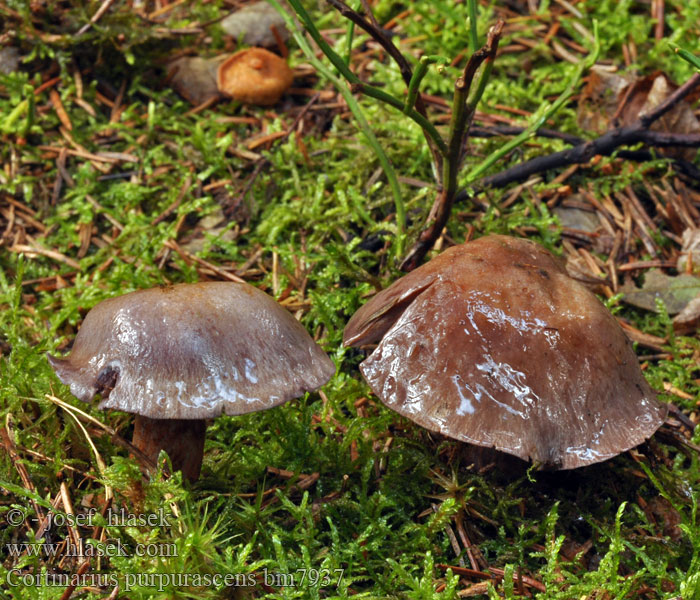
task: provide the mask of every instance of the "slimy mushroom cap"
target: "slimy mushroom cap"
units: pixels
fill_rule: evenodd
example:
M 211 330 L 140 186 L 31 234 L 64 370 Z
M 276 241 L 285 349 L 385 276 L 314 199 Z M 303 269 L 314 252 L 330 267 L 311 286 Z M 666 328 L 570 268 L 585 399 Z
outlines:
M 223 414 L 236 415 L 274 407 L 324 384 L 334 372 L 334 365 L 293 316 L 266 294 L 250 285 L 230 282 L 208 282 L 193 284 L 182 284 L 137 291 L 101 302 L 88 313 L 76 337 L 72 352 L 65 358 L 48 357 L 58 376 L 80 400 L 88 401 L 98 393 L 102 394 L 101 409 L 115 409 L 161 419 L 209 419 Z
M 191 480 L 197 479 L 201 465 L 205 431 L 205 420 L 222 414 L 235 415 L 271 408 L 319 387 L 328 381 L 335 371 L 335 366 L 296 319 L 266 294 L 247 284 L 222 282 L 183 284 L 137 291 L 101 302 L 88 313 L 76 337 L 71 353 L 65 358 L 47 357 L 60 380 L 70 386 L 71 393 L 83 401 L 89 401 L 97 394 L 101 395 L 100 409 L 115 409 L 136 414 L 133 444 L 155 462 L 162 448 L 170 455 L 174 467 Z
M 494 235 L 456 246 L 407 275 L 375 296 L 352 317 L 344 332 L 344 345 L 352 346 L 380 342 L 376 349 L 361 365 L 361 371 L 374 392 L 389 407 L 426 428 L 462 441 L 503 451 L 551 468 L 570 469 L 605 460 L 642 443 L 652 435 L 665 419 L 667 410 L 644 379 L 631 344 L 612 315 L 590 291 L 568 276 L 558 260 L 541 246 L 526 240 Z

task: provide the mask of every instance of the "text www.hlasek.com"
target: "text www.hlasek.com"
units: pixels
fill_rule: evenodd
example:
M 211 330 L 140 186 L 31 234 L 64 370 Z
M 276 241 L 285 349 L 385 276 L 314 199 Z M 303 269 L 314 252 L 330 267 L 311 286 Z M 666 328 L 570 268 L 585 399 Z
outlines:
M 160 592 L 174 588 L 197 587 L 245 587 L 260 586 L 270 588 L 295 587 L 318 587 L 339 586 L 344 573 L 344 569 L 300 568 L 290 572 L 280 572 L 264 569 L 248 573 L 101 573 L 92 571 L 88 572 L 68 573 L 46 570 L 36 574 L 20 568 L 11 568 L 0 582 L 0 587 L 16 588 L 21 586 L 34 587 L 118 587 L 124 592 L 139 588 L 151 588 Z M 27 557 L 44 559 L 52 563 L 58 558 L 74 558 L 81 562 L 94 558 L 138 557 L 169 558 L 178 557 L 178 548 L 176 543 L 142 543 L 125 546 L 120 539 L 109 538 L 99 541 L 77 537 L 67 536 L 64 540 L 52 543 L 45 539 L 41 541 L 6 543 L 3 548 L 7 556 L 16 559 Z M 147 514 L 133 514 L 122 511 L 109 511 L 100 517 L 111 527 L 170 527 L 169 516 L 162 510 Z M 49 513 L 45 522 L 53 530 L 65 527 L 95 527 L 96 512 L 91 510 L 83 514 L 71 515 Z M 28 520 L 27 510 L 12 507 L 5 515 L 5 521 L 11 527 L 19 527 Z
M 323 587 L 340 585 L 344 569 L 325 569 L 303 568 L 287 573 L 264 569 L 254 573 L 203 574 L 199 573 L 97 573 L 73 574 L 44 571 L 38 574 L 30 573 L 15 568 L 8 571 L 4 582 L 11 588 L 20 586 L 37 587 L 57 587 L 61 586 L 100 587 L 119 586 L 124 591 L 140 588 L 152 588 L 160 592 L 170 588 L 189 587 L 249 587 L 260 585 L 271 587 Z M 59 556 L 80 558 L 130 556 L 119 540 L 103 542 L 98 545 L 88 541 L 79 540 L 79 545 L 74 545 L 66 542 L 56 543 L 6 543 L 5 547 L 10 557 L 28 556 L 49 559 Z M 178 553 L 175 544 L 137 544 L 133 553 L 139 556 L 175 557 Z
M 9 543 L 5 545 L 9 557 L 19 557 L 25 555 L 32 557 L 41 557 L 47 559 L 54 558 L 58 556 L 64 557 L 85 558 L 98 557 L 102 558 L 119 557 L 126 557 L 130 555 L 119 539 L 100 543 L 99 545 L 80 539 L 77 545 L 68 541 L 60 543 Z M 177 557 L 176 543 L 152 543 L 144 544 L 140 543 L 135 546 L 133 554 L 143 557 Z

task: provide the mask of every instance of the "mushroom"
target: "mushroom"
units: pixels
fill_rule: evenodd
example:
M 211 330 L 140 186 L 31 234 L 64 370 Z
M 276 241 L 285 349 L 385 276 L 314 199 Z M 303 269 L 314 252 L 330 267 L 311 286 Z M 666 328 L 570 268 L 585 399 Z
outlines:
M 606 460 L 643 442 L 652 435 L 665 419 L 667 406 L 659 403 L 643 376 L 630 343 L 613 316 L 591 292 L 568 276 L 556 258 L 535 242 L 495 235 L 453 247 L 376 295 L 351 318 L 343 334 L 346 347 L 380 343 L 359 368 L 374 392 L 387 406 L 428 429 L 465 442 L 502 451 L 549 468 L 570 469 Z
M 133 444 L 155 462 L 161 449 L 167 452 L 175 469 L 191 480 L 197 479 L 201 468 L 206 420 L 223 414 L 236 415 L 272 408 L 326 383 L 336 370 L 333 363 L 295 318 L 265 293 L 247 284 L 227 282 L 192 283 L 136 291 L 101 302 L 88 313 L 77 335 L 70 355 L 64 358 L 47 357 L 62 383 L 68 384 L 73 395 L 86 402 L 101 394 L 100 408 L 121 410 L 135 414 Z
M 275 104 L 291 85 L 293 81 L 293 73 L 286 61 L 275 54 L 262 48 L 252 47 L 235 53 L 219 65 L 217 73 L 217 84 L 219 91 L 241 102 L 266 106 Z

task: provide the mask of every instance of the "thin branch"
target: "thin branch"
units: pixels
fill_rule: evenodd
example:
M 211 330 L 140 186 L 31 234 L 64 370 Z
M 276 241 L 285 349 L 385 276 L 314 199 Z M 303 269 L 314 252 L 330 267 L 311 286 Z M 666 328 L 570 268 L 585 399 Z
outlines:
M 417 267 L 439 236 L 449 217 L 457 191 L 457 174 L 461 165 L 467 136 L 479 101 L 486 85 L 497 50 L 504 23 L 500 20 L 489 32 L 486 45 L 471 55 L 462 74 L 455 83 L 447 156 L 443 164 L 442 183 L 427 219 L 425 227 L 411 251 L 401 264 L 401 270 L 410 271 Z M 470 90 L 476 74 L 482 65 L 484 66 L 474 92 L 470 96 Z
M 632 125 L 615 128 L 594 139 L 577 144 L 572 148 L 536 158 L 517 165 L 500 173 L 482 179 L 478 185 L 478 189 L 489 187 L 502 187 L 510 183 L 523 180 L 535 174 L 575 164 L 583 164 L 588 162 L 596 155 L 609 156 L 618 151 L 621 146 L 643 143 L 658 147 L 700 147 L 700 134 L 681 134 L 652 131 L 647 128 L 674 107 L 694 89 L 700 85 L 700 74 L 695 74 L 672 94 L 648 113 L 642 116 Z M 644 159 L 646 154 L 639 157 Z
M 350 88 L 353 93 L 362 93 L 386 103 L 405 113 L 421 127 L 425 135 L 431 139 L 430 149 L 438 148 L 434 151 L 439 154 L 444 152 L 445 145 L 437 130 L 427 118 L 417 110 L 421 100 L 420 95 L 417 100 L 415 109 L 405 110 L 403 101 L 384 91 L 361 81 L 348 67 L 342 57 L 335 52 L 322 36 L 299 0 L 288 0 L 288 2 L 302 21 L 307 32 L 346 81 L 350 84 Z M 292 31 L 297 25 L 286 12 L 280 7 L 278 11 Z M 318 59 L 307 54 L 316 68 L 321 70 Z M 270 0 L 274 4 L 279 5 L 276 0 Z M 342 95 L 343 90 L 337 86 Z
M 284 19 L 287 25 L 292 32 L 295 40 L 313 66 L 328 80 L 332 83 L 343 97 L 350 110 L 353 114 L 361 131 L 377 157 L 386 176 L 393 195 L 396 213 L 397 231 L 397 251 L 402 253 L 406 222 L 404 205 L 397 176 L 390 161 L 377 139 L 356 99 L 352 94 L 350 89 L 318 58 L 312 49 L 298 24 L 287 12 L 282 9 L 277 0 L 269 0 Z M 349 81 L 359 81 L 357 77 L 347 68 L 343 61 L 323 39 L 299 0 L 288 0 L 296 13 L 304 22 L 310 36 L 316 41 L 333 64 L 340 67 L 341 73 L 345 71 L 350 75 Z M 400 110 L 404 109 L 402 104 Z
M 653 123 L 673 108 L 691 92 L 696 87 L 700 84 L 700 73 L 696 73 L 690 79 L 671 94 L 662 102 L 648 113 L 641 116 L 639 120 L 642 127 L 646 129 Z
M 449 152 L 444 168 L 444 184 L 451 195 L 456 187 L 456 178 L 457 172 L 461 165 L 466 138 L 478 103 L 484 90 L 490 71 L 485 67 L 477 86 L 477 90 L 469 98 L 469 93 L 473 80 L 482 64 L 490 65 L 495 57 L 503 27 L 505 23 L 500 20 L 489 32 L 486 45 L 472 54 L 466 64 L 462 75 L 455 83 L 455 90 L 450 127 Z
M 470 129 L 470 137 L 487 138 L 500 136 L 519 135 L 523 133 L 526 129 L 525 127 L 509 126 L 493 126 L 489 127 L 474 125 Z M 546 138 L 555 139 L 559 139 L 572 145 L 576 145 L 586 142 L 583 138 L 574 135 L 545 128 L 539 128 L 535 133 L 536 136 Z
M 477 192 L 487 187 L 503 187 L 511 183 L 525 180 L 535 174 L 576 164 L 584 164 L 590 161 L 596 155 L 609 156 L 617 152 L 621 158 L 643 161 L 653 159 L 653 155 L 649 152 L 619 152 L 620 146 L 638 143 L 645 143 L 650 146 L 663 147 L 700 147 L 700 134 L 672 134 L 650 131 L 639 131 L 632 127 L 627 127 L 609 132 L 598 138 L 578 145 L 572 148 L 532 159 L 496 174 L 482 179 L 476 188 Z
M 105 0 L 102 4 L 94 14 L 90 21 L 81 27 L 76 34 L 77 37 L 87 32 L 106 12 L 114 2 L 114 0 Z
M 431 209 L 425 228 L 401 265 L 401 270 L 410 271 L 416 268 L 439 237 L 448 220 L 457 193 L 456 184 L 457 171 L 461 162 L 460 158 L 468 128 L 489 74 L 489 70 L 494 57 L 503 23 L 500 22 L 490 30 L 486 46 L 472 55 L 465 68 L 464 75 L 457 81 L 451 123 L 450 152 L 444 168 L 445 189 L 440 190 Z M 468 182 L 476 181 L 487 169 L 512 150 L 534 136 L 549 118 L 558 111 L 571 96 L 584 71 L 594 64 L 599 52 L 597 26 L 594 23 L 595 47 L 585 60 L 581 61 L 563 93 L 552 103 L 544 106 L 532 117 L 530 125 L 520 134 L 503 145 L 470 171 L 466 178 Z M 466 83 L 471 81 L 477 68 L 484 59 L 488 59 L 482 73 L 478 88 L 466 104 L 457 101 L 459 96 L 465 96 L 469 89 Z M 463 118 L 466 124 L 465 135 L 458 139 L 454 133 L 461 124 Z M 487 57 L 480 60 L 479 55 L 486 51 Z
M 370 3 L 366 0 L 360 0 L 367 16 L 370 20 L 371 24 L 377 28 L 381 28 L 372 11 Z
M 374 40 L 378 43 L 397 64 L 402 77 L 407 87 L 410 85 L 413 74 L 412 68 L 406 58 L 394 44 L 377 22 L 367 2 L 362 3 L 368 15 L 369 22 L 346 4 L 343 0 L 327 0 L 339 13 L 362 29 Z M 442 154 L 436 141 L 425 129 L 423 124 L 419 123 L 424 130 L 425 137 L 432 154 L 437 173 L 441 173 L 442 163 Z M 427 122 L 427 112 L 424 102 L 419 94 L 415 104 L 415 109 Z
M 444 189 L 439 192 L 435 200 L 424 229 L 412 251 L 403 262 L 401 266 L 402 270 L 413 270 L 434 243 L 448 220 L 457 190 L 457 174 L 461 166 L 468 133 L 478 103 L 484 90 L 486 81 L 490 74 L 490 67 L 495 57 L 504 22 L 500 20 L 489 32 L 486 45 L 471 55 L 462 74 L 455 83 L 455 89 L 449 139 L 449 152 L 443 166 L 443 181 Z M 486 65 L 481 73 L 476 92 L 469 94 L 476 73 L 484 62 Z

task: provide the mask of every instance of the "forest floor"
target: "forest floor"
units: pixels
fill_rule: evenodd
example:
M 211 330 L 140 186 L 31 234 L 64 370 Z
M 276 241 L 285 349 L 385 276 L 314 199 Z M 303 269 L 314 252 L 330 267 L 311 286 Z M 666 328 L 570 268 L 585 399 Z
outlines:
M 430 154 L 421 128 L 405 114 L 366 95 L 354 94 L 358 108 L 394 170 L 383 168 L 343 95 L 316 68 L 293 37 L 287 43 L 295 84 L 274 106 L 256 107 L 229 100 L 192 105 L 173 89 L 167 62 L 180 55 L 226 55 L 239 47 L 221 28 L 221 18 L 245 3 L 226 0 L 179 2 L 84 2 L 1 0 L 0 16 L 0 445 L 0 598 L 406 598 L 700 598 L 699 454 L 700 344 L 694 331 L 700 318 L 689 302 L 700 293 L 700 184 L 695 69 L 673 51 L 678 45 L 700 55 L 700 3 L 673 1 L 480 3 L 478 20 L 479 39 L 501 18 L 504 22 L 497 57 L 477 111 L 457 184 L 462 191 L 428 259 L 452 245 L 491 233 L 530 238 L 565 259 L 569 270 L 598 293 L 632 339 L 643 374 L 662 401 L 673 403 L 667 421 L 650 441 L 607 462 L 571 471 L 537 471 L 524 465 L 473 465 L 460 443 L 426 431 L 381 405 L 357 369 L 368 352 L 342 347 L 343 327 L 370 296 L 402 276 L 399 265 L 421 232 L 437 192 Z M 67 353 L 87 312 L 99 302 L 130 291 L 181 282 L 232 280 L 239 278 L 268 293 L 295 315 L 335 362 L 338 372 L 320 391 L 265 412 L 217 419 L 208 425 L 202 476 L 193 484 L 162 467 L 148 477 L 129 451 L 133 416 L 82 403 L 56 378 L 45 356 Z M 448 131 L 454 84 L 468 56 L 468 2 L 370 0 L 380 27 L 414 68 L 419 56 L 446 56 L 445 69 L 430 67 L 420 86 L 429 120 L 441 135 Z M 407 89 L 398 68 L 379 44 L 325 3 L 306 3 L 316 27 L 360 79 L 402 99 Z M 632 126 L 686 82 L 688 87 L 669 112 L 625 143 L 600 137 L 615 127 Z M 470 175 L 572 86 L 572 93 L 536 134 L 490 163 L 478 180 Z M 594 21 L 598 30 L 597 67 L 577 72 L 596 47 Z M 93 549 L 92 556 L 77 556 L 69 550 L 81 542 Z M 131 522 L 104 520 L 107 510 L 134 517 Z

